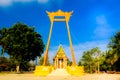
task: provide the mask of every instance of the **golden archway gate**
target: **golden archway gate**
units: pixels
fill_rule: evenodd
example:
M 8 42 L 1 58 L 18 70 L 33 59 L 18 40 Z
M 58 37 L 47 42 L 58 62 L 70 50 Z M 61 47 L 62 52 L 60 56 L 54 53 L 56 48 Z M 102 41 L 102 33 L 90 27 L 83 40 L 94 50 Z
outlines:
M 75 58 L 74 51 L 72 44 L 72 41 L 70 33 L 70 29 L 68 24 L 71 14 L 72 16 L 73 11 L 69 12 L 64 12 L 60 10 L 56 11 L 58 12 L 48 12 L 47 10 L 47 13 L 50 19 L 51 25 L 50 26 L 50 30 L 48 38 L 48 43 L 47 41 L 46 49 L 45 53 L 44 58 L 43 66 L 46 66 L 48 58 L 48 54 L 50 43 L 50 41 L 52 33 L 53 23 L 57 21 L 60 22 L 65 21 L 66 23 L 66 25 L 68 33 L 68 37 L 70 45 L 70 48 L 72 56 L 72 60 L 73 64 L 71 65 L 76 66 L 76 62 Z

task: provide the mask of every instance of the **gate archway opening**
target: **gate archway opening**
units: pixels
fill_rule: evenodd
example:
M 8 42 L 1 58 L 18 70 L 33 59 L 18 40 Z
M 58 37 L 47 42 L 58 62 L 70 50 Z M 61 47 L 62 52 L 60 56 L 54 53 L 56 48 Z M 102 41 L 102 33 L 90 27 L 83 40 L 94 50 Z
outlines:
M 48 55 L 50 43 L 52 32 L 54 22 L 64 22 L 62 21 L 66 22 L 67 31 L 68 33 L 68 37 L 70 45 L 70 47 L 72 58 L 72 66 L 76 66 L 76 62 L 75 58 L 74 51 L 72 43 L 72 41 L 70 33 L 70 29 L 68 23 L 71 16 L 73 12 L 74 11 L 68 12 L 64 12 L 60 10 L 56 11 L 58 12 L 50 12 L 46 11 L 49 17 L 51 23 L 50 28 L 49 36 L 48 37 L 48 41 L 46 47 L 46 51 L 45 52 L 43 66 L 46 66 L 48 58 Z

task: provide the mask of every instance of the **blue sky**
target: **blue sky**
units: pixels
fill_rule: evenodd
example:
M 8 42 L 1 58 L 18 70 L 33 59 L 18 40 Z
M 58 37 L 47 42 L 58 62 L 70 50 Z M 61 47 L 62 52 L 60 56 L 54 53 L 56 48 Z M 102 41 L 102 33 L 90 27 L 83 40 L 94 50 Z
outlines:
M 45 45 L 47 42 L 50 26 L 50 22 L 49 18 L 46 13 L 46 11 L 53 11 L 55 12 L 60 9 L 63 11 L 68 11 L 66 12 L 73 11 L 73 13 L 70 19 L 69 23 L 71 34 L 72 40 L 76 58 L 78 63 L 83 51 L 88 50 L 95 47 L 99 47 L 102 51 L 105 51 L 106 49 L 107 44 L 109 43 L 110 39 L 116 32 L 120 30 L 120 4 L 119 6 L 120 1 L 118 0 L 0 0 L 0 29 L 2 29 L 4 27 L 10 27 L 14 24 L 18 22 L 21 22 L 26 24 L 32 27 L 35 27 L 35 31 L 36 31 L 42 35 Z M 60 43 L 62 44 L 65 51 L 68 57 L 71 59 L 71 55 L 69 45 L 66 26 L 64 22 L 55 22 L 53 28 L 53 32 L 52 34 L 50 47 L 49 54 L 50 60 L 55 55 L 58 47 Z

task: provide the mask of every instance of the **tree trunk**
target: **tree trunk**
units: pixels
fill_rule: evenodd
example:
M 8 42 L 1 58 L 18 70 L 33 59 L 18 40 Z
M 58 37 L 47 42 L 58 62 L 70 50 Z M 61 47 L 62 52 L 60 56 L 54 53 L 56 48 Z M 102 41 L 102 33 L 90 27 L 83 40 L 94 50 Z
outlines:
M 90 64 L 90 73 L 92 73 L 92 68 Z
M 20 66 L 21 65 L 17 65 L 16 68 L 17 73 L 20 73 L 20 68 L 19 70 Z
M 100 64 L 98 60 L 98 74 L 100 71 Z

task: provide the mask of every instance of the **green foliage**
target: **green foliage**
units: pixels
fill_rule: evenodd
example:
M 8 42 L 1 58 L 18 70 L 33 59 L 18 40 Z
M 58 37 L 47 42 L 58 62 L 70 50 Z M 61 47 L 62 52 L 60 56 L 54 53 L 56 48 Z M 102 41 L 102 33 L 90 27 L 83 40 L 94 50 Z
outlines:
M 19 65 L 23 63 L 21 62 L 27 62 L 31 60 L 36 60 L 34 59 L 38 56 L 42 56 L 40 55 L 42 54 L 44 50 L 44 46 L 41 35 L 34 31 L 34 28 L 30 28 L 30 27 L 26 25 L 21 23 L 18 23 L 12 26 L 12 27 L 8 29 L 4 28 L 1 30 L 0 31 L 0 44 L 5 51 L 6 52 L 11 56 L 15 58 L 14 59 L 17 63 Z
M 71 66 L 72 64 L 72 60 L 71 62 L 68 58 L 67 62 L 67 66 Z
M 0 57 L 0 71 L 7 71 L 8 69 L 9 64 L 9 60 L 8 59 L 4 57 Z
M 83 66 L 81 59 L 78 63 L 78 66 Z
M 87 51 L 83 52 L 83 54 L 81 60 L 78 62 L 78 65 L 84 65 L 85 66 L 85 70 L 86 72 L 96 72 L 97 69 L 100 70 L 98 69 L 99 68 L 99 64 L 103 63 L 104 60 L 104 58 L 102 57 L 103 53 L 99 50 L 99 48 L 97 47 Z M 99 64 L 98 64 L 99 63 Z
M 10 56 L 9 60 L 9 64 L 10 63 L 8 67 L 9 67 L 10 71 L 15 71 L 16 69 L 16 62 L 15 64 L 16 61 L 14 57 Z
M 91 51 L 87 51 L 83 52 L 83 55 L 81 60 L 80 60 L 78 65 L 83 65 L 85 66 L 85 70 L 86 72 L 90 72 L 91 70 L 91 65 L 93 64 L 93 60 Z M 80 63 L 81 63 L 82 64 L 80 64 Z
M 44 56 L 41 56 L 39 61 L 39 65 L 43 65 L 44 60 Z M 49 66 L 50 64 L 49 58 L 46 65 Z
M 41 56 L 39 61 L 39 65 L 43 65 L 44 59 L 44 58 L 45 57 Z
M 4 57 L 0 57 L 0 71 L 15 71 L 16 69 L 16 62 L 14 58 L 12 57 L 8 58 Z M 31 62 L 22 62 L 20 66 L 20 71 L 25 71 L 34 70 L 35 65 L 30 63 Z
M 106 62 L 111 65 L 111 70 L 119 70 L 120 71 L 120 69 L 117 68 L 120 66 L 120 65 L 118 65 L 120 62 L 120 31 L 116 33 L 114 37 L 112 37 L 108 45 L 109 50 L 106 56 Z
M 1 53 L 2 51 L 1 56 L 3 57 L 5 49 L 6 49 L 6 44 L 9 42 L 5 39 L 7 38 L 7 33 L 8 29 L 4 28 L 1 30 L 0 31 L 0 45 L 2 46 L 2 50 Z
M 112 55 L 112 54 L 114 55 L 117 56 L 115 58 L 118 59 L 120 57 L 120 31 L 115 34 L 115 36 L 113 38 L 111 38 L 110 43 L 108 44 L 108 47 L 110 50 Z M 116 54 L 116 55 L 115 54 Z
M 112 70 L 116 71 L 120 71 L 120 67 L 119 69 L 120 65 L 120 31 L 116 33 L 114 37 L 112 37 L 108 45 L 108 52 L 107 50 L 105 56 L 104 54 L 104 59 L 102 64 L 101 65 L 101 70 L 108 71 L 112 71 L 110 70 L 114 71 Z
M 117 61 L 113 64 L 112 68 L 114 69 L 112 70 L 120 71 L 120 56 Z

